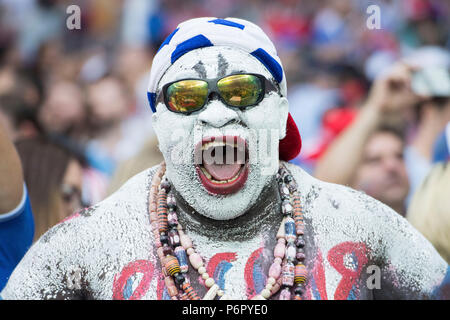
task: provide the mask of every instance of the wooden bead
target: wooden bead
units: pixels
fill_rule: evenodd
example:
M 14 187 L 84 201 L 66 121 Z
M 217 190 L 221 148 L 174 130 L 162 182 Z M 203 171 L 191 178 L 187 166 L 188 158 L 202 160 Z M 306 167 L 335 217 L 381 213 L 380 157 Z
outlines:
M 307 271 L 306 267 L 302 264 L 297 264 L 295 267 L 295 273 L 294 280 L 295 284 L 303 284 L 306 282 L 307 276 Z
M 182 289 L 187 295 L 190 300 L 200 300 L 200 298 L 192 287 L 190 283 L 186 282 L 182 285 Z
M 206 272 L 202 274 L 202 279 L 207 280 L 209 277 L 208 272 L 207 274 Z
M 179 265 L 178 260 L 176 257 L 169 255 L 165 257 L 164 262 L 164 266 L 168 274 L 172 275 L 173 277 L 176 273 L 180 273 L 181 271 Z
M 168 292 L 171 297 L 176 296 L 178 293 L 178 289 L 177 289 L 173 280 L 172 277 L 165 277 L 164 281 Z
M 159 232 L 167 232 L 168 230 L 167 209 L 166 198 L 167 200 L 167 194 L 164 190 L 160 190 L 158 194 L 157 203 L 157 212 L 159 227 Z

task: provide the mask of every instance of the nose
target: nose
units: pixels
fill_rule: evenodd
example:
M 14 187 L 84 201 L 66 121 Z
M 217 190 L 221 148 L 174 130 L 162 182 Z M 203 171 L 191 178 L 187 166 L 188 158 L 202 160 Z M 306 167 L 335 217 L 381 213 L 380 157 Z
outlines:
M 205 109 L 199 114 L 198 120 L 203 124 L 218 128 L 222 127 L 228 124 L 234 122 L 238 122 L 239 116 L 236 111 L 224 105 L 220 100 L 216 99 L 211 99 Z

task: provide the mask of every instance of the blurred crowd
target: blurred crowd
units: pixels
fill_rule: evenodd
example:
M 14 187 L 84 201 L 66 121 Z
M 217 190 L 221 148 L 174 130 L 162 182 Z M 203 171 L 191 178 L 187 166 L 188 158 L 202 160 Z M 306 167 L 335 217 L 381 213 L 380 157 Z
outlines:
M 153 55 L 167 36 L 184 20 L 200 16 L 245 18 L 259 25 L 275 43 L 286 73 L 290 111 L 301 132 L 304 147 L 299 157 L 293 161 L 321 180 L 344 184 L 363 191 L 394 208 L 400 214 L 406 217 L 411 203 L 435 205 L 438 200 L 444 203 L 433 212 L 434 224 L 422 216 L 432 208 L 423 208 L 411 214 L 416 227 L 430 238 L 448 262 L 450 249 L 450 198 L 428 191 L 427 201 L 413 199 L 429 173 L 434 171 L 432 186 L 442 189 L 445 183 L 449 187 L 449 169 L 443 164 L 437 172 L 434 163 L 448 160 L 448 142 L 444 129 L 450 120 L 450 31 L 450 2 L 434 0 L 318 0 L 314 1 L 296 0 L 124 0 L 120 1 L 100 0 L 59 1 L 53 0 L 0 0 L 0 122 L 15 145 L 21 160 L 36 224 L 35 240 L 50 227 L 80 208 L 97 203 L 116 190 L 131 176 L 162 161 L 151 124 L 151 112 L 146 95 L 148 78 Z M 66 26 L 67 6 L 77 4 L 81 10 L 81 28 L 71 30 Z M 368 6 L 375 3 L 380 9 L 380 30 L 367 27 Z

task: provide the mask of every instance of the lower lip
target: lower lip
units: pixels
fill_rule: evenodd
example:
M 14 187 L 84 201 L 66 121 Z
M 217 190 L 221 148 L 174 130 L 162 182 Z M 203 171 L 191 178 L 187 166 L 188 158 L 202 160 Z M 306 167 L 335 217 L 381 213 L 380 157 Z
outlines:
M 216 183 L 207 178 L 205 174 L 202 171 L 199 166 L 196 166 L 196 170 L 202 184 L 209 193 L 216 195 L 227 195 L 235 193 L 241 189 L 247 181 L 249 169 L 247 161 L 239 171 L 238 176 L 234 181 L 226 183 Z

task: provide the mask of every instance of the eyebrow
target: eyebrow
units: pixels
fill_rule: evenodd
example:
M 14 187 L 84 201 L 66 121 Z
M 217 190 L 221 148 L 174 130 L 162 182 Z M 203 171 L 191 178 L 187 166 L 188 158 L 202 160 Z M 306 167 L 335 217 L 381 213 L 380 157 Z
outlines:
M 207 76 L 206 70 L 204 65 L 202 61 L 201 60 L 197 62 L 198 63 L 194 65 L 193 68 L 201 78 L 206 78 Z
M 227 70 L 229 66 L 229 65 L 227 61 L 220 52 L 217 57 L 218 57 L 218 77 L 222 77 L 226 75 L 227 74 Z

